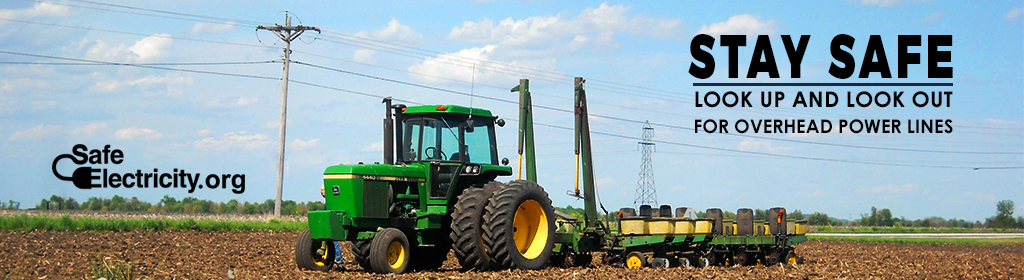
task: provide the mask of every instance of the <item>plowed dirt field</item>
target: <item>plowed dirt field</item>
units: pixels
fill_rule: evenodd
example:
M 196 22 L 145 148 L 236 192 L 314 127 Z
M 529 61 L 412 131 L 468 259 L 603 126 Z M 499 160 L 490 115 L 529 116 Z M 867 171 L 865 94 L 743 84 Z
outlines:
M 93 265 L 104 263 L 130 263 L 136 279 L 228 279 L 229 273 L 237 279 L 477 279 L 743 279 L 792 278 L 802 279 L 839 278 L 862 279 L 876 278 L 889 279 L 1024 279 L 1024 245 L 991 246 L 896 244 L 810 241 L 797 246 L 797 252 L 806 258 L 806 263 L 798 266 L 682 268 L 634 270 L 605 265 L 582 268 L 549 268 L 538 271 L 459 272 L 457 262 L 452 253 L 441 271 L 417 272 L 394 276 L 366 273 L 353 263 L 330 272 L 299 271 L 293 261 L 294 245 L 298 232 L 283 231 L 231 232 L 168 231 L 156 232 L 35 232 L 0 232 L 0 279 L 83 279 L 92 277 Z M 346 259 L 353 259 L 347 243 L 342 244 Z

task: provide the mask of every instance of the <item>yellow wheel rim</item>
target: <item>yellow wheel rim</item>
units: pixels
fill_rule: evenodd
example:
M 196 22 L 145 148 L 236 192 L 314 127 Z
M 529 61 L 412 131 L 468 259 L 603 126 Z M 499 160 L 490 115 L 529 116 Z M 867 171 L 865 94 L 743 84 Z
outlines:
M 787 263 L 790 265 L 796 265 L 797 263 L 797 258 L 795 254 L 791 253 L 790 253 L 787 258 Z
M 640 255 L 634 254 L 632 254 L 627 257 L 626 262 L 626 266 L 629 268 L 641 268 L 642 266 L 642 260 Z
M 313 260 L 315 265 L 320 266 L 325 266 L 326 264 L 325 263 L 328 258 L 329 250 L 327 243 L 328 242 L 321 242 L 321 246 L 319 250 L 314 251 L 314 258 Z M 319 251 L 323 251 L 322 255 L 318 253 Z
M 527 200 L 518 207 L 515 214 L 513 222 L 513 237 L 519 252 L 527 259 L 535 259 L 544 251 L 548 240 L 548 218 L 541 204 L 534 200 Z
M 398 241 L 393 241 L 389 246 L 387 251 L 388 265 L 393 269 L 397 269 L 401 268 L 405 261 L 406 254 L 404 246 Z

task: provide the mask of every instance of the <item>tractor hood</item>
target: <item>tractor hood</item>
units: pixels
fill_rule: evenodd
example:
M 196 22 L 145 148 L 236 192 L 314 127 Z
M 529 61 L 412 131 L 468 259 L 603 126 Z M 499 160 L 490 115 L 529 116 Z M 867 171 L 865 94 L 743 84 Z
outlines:
M 404 177 L 425 178 L 425 173 L 423 165 L 398 165 L 376 164 L 359 164 L 355 165 L 336 165 L 327 167 L 323 175 L 347 174 L 369 176 L 392 177 Z M 380 180 L 391 181 L 386 179 L 379 179 Z

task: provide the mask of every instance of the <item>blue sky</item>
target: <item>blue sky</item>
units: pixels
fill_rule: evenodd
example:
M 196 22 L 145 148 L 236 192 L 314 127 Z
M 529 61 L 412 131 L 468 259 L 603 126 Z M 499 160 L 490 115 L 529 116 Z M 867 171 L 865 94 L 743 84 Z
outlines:
M 293 44 L 295 61 L 483 96 L 514 100 L 508 89 L 529 77 L 537 105 L 571 109 L 572 76 L 586 77 L 592 114 L 690 127 L 695 118 L 758 119 L 952 119 L 953 134 L 763 134 L 771 139 L 699 133 L 655 125 L 656 140 L 728 149 L 817 158 L 907 165 L 911 167 L 795 159 L 659 144 L 653 158 L 659 203 L 699 208 L 784 207 L 848 218 L 867 212 L 871 206 L 893 209 L 893 214 L 913 219 L 935 216 L 979 220 L 994 215 L 997 200 L 1016 200 L 1018 215 L 1024 212 L 1024 177 L 1021 169 L 971 170 L 978 166 L 1024 166 L 1024 6 L 1018 1 L 994 1 L 979 5 L 957 1 L 874 1 L 816 1 L 794 5 L 758 2 L 724 3 L 549 1 L 359 1 L 350 3 L 187 1 L 108 2 L 137 8 L 209 16 L 201 18 L 84 2 L 6 1 L 0 5 L 0 50 L 107 62 L 148 63 L 268 61 L 281 58 L 281 44 L 268 32 L 255 32 L 254 23 L 283 23 L 283 10 L 291 11 L 302 24 L 322 27 L 324 34 L 309 33 Z M 280 81 L 117 66 L 2 64 L 0 74 L 0 200 L 21 201 L 24 208 L 54 194 L 79 198 L 119 195 L 155 201 L 164 196 L 261 201 L 275 196 Z M 859 62 L 870 34 L 881 35 L 895 76 L 897 34 L 953 35 L 952 60 L 954 79 L 926 80 L 925 64 L 910 66 L 910 78 L 898 82 L 953 82 L 950 108 L 694 108 L 693 82 L 765 81 L 764 75 L 757 79 L 725 79 L 725 47 L 712 50 L 720 68 L 708 81 L 689 76 L 689 41 L 697 33 L 749 35 L 748 46 L 740 49 L 740 73 L 745 73 L 756 34 L 770 35 L 783 81 L 836 82 L 826 71 L 832 62 L 828 44 L 837 33 L 857 38 L 852 54 Z M 331 164 L 380 161 L 380 99 L 294 83 L 290 85 L 284 199 L 317 201 L 322 171 Z M 95 148 L 108 144 L 125 152 L 125 163 L 107 168 L 120 172 L 180 168 L 192 173 L 246 173 L 246 193 L 236 195 L 227 190 L 137 189 L 79 190 L 51 175 L 50 163 L 79 143 Z M 332 87 L 424 103 L 462 104 L 488 108 L 500 116 L 515 120 L 515 105 L 292 64 L 291 79 Z M 632 205 L 640 163 L 636 140 L 595 135 L 595 166 L 602 202 L 610 209 Z M 583 204 L 563 194 L 573 186 L 572 131 L 537 126 L 539 180 L 558 206 Z M 812 35 L 799 80 L 788 79 L 789 65 L 779 35 Z M 169 67 L 279 78 L 280 64 Z M 641 124 L 594 117 L 593 131 L 639 137 Z M 499 131 L 499 156 L 515 159 L 515 121 Z M 1009 154 L 906 152 L 797 143 L 786 139 L 820 143 L 940 151 L 997 152 Z M 538 109 L 536 119 L 545 124 L 571 126 L 572 114 Z M 0 53 L 0 62 L 57 62 L 61 61 Z M 914 88 L 868 88 L 872 90 L 929 90 Z M 863 90 L 839 87 L 802 90 Z M 775 88 L 791 95 L 800 88 Z M 960 168 L 932 168 L 919 165 L 955 166 Z M 875 75 L 863 81 L 886 82 Z M 70 173 L 74 166 L 63 164 L 60 169 Z M 926 53 L 925 46 L 910 49 Z

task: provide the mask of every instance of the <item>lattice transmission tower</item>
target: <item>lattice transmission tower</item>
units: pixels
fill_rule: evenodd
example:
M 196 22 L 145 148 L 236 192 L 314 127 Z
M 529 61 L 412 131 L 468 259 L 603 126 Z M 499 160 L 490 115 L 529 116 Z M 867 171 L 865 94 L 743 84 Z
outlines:
M 642 153 L 642 160 L 634 202 L 634 207 L 641 205 L 658 205 L 653 172 L 652 154 L 655 149 L 655 144 L 652 140 L 653 132 L 653 128 L 647 120 L 643 127 L 643 132 L 642 141 L 638 142 L 638 148 Z

